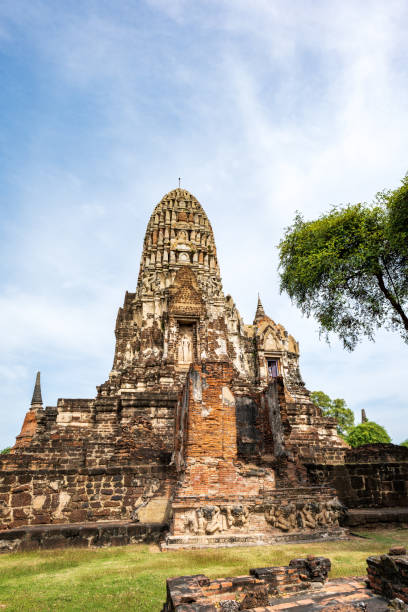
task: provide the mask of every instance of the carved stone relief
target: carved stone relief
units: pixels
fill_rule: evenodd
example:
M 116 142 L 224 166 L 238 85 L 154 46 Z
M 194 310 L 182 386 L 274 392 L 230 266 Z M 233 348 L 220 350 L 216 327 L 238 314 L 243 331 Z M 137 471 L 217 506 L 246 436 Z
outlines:
M 284 532 L 291 531 L 297 528 L 297 522 L 296 507 L 292 502 L 288 504 L 279 506 L 273 506 L 265 511 L 265 519 L 271 526 Z
M 235 505 L 233 506 L 203 506 L 194 510 L 188 511 L 184 516 L 184 527 L 186 532 L 198 535 L 212 535 L 216 533 L 227 531 L 235 527 L 242 529 L 246 527 L 250 513 L 248 507 L 241 505 Z
M 263 512 L 268 525 L 281 532 L 290 532 L 308 529 L 312 530 L 324 527 L 335 527 L 339 525 L 339 519 L 343 508 L 335 499 L 325 502 L 317 502 L 311 501 L 296 503 L 292 502 L 272 505 Z M 248 531 L 252 513 L 249 507 L 244 505 L 234 505 L 216 506 L 208 505 L 187 511 L 182 517 L 184 525 L 184 532 L 196 535 L 212 535 L 216 533 L 228 532 L 230 530 Z
M 219 279 L 213 276 L 209 276 L 201 279 L 200 285 L 204 293 L 210 298 L 217 298 L 222 297 L 222 287 L 221 283 Z
M 310 501 L 306 502 L 290 503 L 279 505 L 273 505 L 265 511 L 265 519 L 271 526 L 285 532 L 292 531 L 298 529 L 313 529 L 330 526 L 331 527 L 338 526 L 341 515 L 344 509 L 340 503 L 336 500 L 330 500 L 326 502 L 318 502 Z
M 190 259 L 188 253 L 184 252 L 182 252 L 179 254 L 178 261 L 181 263 L 190 263 Z
M 277 348 L 279 348 L 277 343 L 271 332 L 269 332 L 266 337 L 264 343 L 264 349 L 267 350 L 273 350 Z
M 180 325 L 179 337 L 178 346 L 178 364 L 190 364 L 193 360 L 193 327 L 188 325 Z

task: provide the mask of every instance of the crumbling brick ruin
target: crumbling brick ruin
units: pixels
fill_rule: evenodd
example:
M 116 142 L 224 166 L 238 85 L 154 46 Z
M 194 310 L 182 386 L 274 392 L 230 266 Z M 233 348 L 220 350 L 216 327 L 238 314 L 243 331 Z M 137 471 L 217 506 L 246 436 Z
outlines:
M 269 603 L 279 597 L 303 593 L 316 587 L 322 587 L 327 580 L 331 567 L 331 561 L 327 558 L 310 556 L 305 559 L 292 559 L 288 566 L 280 566 L 250 569 L 250 575 L 230 578 L 211 580 L 204 575 L 181 576 L 167 580 L 167 599 L 161 612 L 217 612 L 217 610 L 236 611 L 262 610 L 270 611 Z
M 344 510 L 333 487 L 335 466 L 344 466 L 348 446 L 336 433 L 336 420 L 325 417 L 312 402 L 299 372 L 299 346 L 293 337 L 266 315 L 259 298 L 253 325 L 244 325 L 232 297 L 223 293 L 213 231 L 204 210 L 194 196 L 179 188 L 165 195 L 154 210 L 147 227 L 136 292 L 126 294 L 115 325 L 116 345 L 112 371 L 93 399 L 59 399 L 56 407 L 43 407 L 38 374 L 32 403 L 11 454 L 0 457 L 0 529 L 14 529 L 29 525 L 58 524 L 109 521 L 135 521 L 142 525 L 169 526 L 163 547 L 210 546 L 340 537 L 343 533 L 339 525 Z M 406 482 L 399 495 L 406 500 Z
M 373 591 L 391 600 L 398 599 L 408 604 L 408 558 L 405 547 L 399 546 L 395 546 L 390 549 L 388 554 L 368 557 L 367 562 L 367 570 L 368 584 Z M 400 609 L 407 609 L 405 607 Z
M 309 555 L 305 558 L 291 560 L 288 566 L 276 566 L 251 569 L 249 575 L 211 579 L 202 574 L 176 577 L 167 579 L 166 600 L 161 612 L 288 612 L 316 612 L 322 610 L 329 612 L 386 612 L 392 610 L 407 612 L 408 559 L 403 547 L 393 547 L 387 555 L 367 558 L 368 572 L 367 578 L 360 577 L 328 579 L 331 568 L 331 562 L 328 558 Z

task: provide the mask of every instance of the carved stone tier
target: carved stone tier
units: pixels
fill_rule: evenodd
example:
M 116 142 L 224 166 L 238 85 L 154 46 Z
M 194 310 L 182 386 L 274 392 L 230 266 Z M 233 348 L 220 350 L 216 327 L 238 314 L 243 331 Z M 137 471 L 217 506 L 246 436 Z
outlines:
M 339 503 L 335 494 L 326 487 L 308 487 L 295 490 L 276 490 L 276 494 L 265 497 L 260 496 L 252 498 L 234 495 L 224 497 L 195 500 L 191 498 L 173 502 L 172 507 L 173 515 L 171 532 L 167 536 L 163 544 L 163 548 L 203 548 L 221 545 L 226 546 L 254 545 L 326 539 L 337 539 L 345 536 L 346 532 L 340 525 L 345 508 Z
M 257 533 L 242 532 L 239 534 L 218 534 L 214 536 L 200 536 L 182 535 L 178 536 L 168 535 L 163 539 L 160 545 L 161 550 L 202 549 L 209 548 L 253 546 L 279 545 L 293 543 L 334 540 L 338 540 L 347 538 L 347 530 L 341 527 L 334 527 L 332 528 L 321 528 L 311 531 L 300 531 L 281 534 L 267 534 L 263 532 Z

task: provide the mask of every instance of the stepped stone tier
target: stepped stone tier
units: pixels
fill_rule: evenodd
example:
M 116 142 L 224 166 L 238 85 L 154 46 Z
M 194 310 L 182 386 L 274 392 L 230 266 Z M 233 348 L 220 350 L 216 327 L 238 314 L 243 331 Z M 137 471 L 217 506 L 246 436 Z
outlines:
M 179 187 L 165 195 L 154 210 L 147 227 L 136 290 L 125 295 L 123 307 L 119 308 L 115 329 L 116 343 L 113 366 L 107 380 L 98 387 L 95 399 L 59 399 L 56 407 L 43 407 L 38 372 L 32 403 L 11 453 L 0 457 L 0 529 L 8 530 L 31 525 L 119 521 L 168 526 L 163 547 L 234 545 L 338 537 L 344 532 L 338 525 L 344 512 L 332 483 L 339 479 L 336 465 L 346 469 L 348 446 L 337 434 L 335 419 L 323 417 L 320 409 L 312 403 L 299 371 L 299 345 L 285 329 L 266 315 L 259 298 L 253 325 L 245 325 L 232 298 L 223 291 L 213 231 L 204 210 L 194 196 Z M 399 491 L 401 506 L 406 505 L 406 481 Z M 398 462 L 398 469 L 408 461 L 406 455 Z

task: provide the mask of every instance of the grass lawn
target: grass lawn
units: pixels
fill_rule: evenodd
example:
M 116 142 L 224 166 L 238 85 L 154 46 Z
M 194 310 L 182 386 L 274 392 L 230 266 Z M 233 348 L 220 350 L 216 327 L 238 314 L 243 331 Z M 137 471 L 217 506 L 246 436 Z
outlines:
M 408 529 L 395 529 L 359 533 L 364 538 L 355 538 L 345 541 L 280 546 L 254 547 L 196 551 L 160 552 L 154 546 L 140 545 L 89 550 L 73 549 L 0 555 L 0 610 L 24 612 L 38 612 L 54 610 L 61 612 L 73 611 L 84 612 L 116 611 L 159 612 L 165 599 L 165 582 L 167 577 L 190 574 L 203 573 L 211 577 L 219 577 L 248 574 L 249 568 L 286 564 L 290 559 L 310 553 L 329 557 L 332 562 L 332 577 L 366 574 L 365 560 L 368 555 L 386 552 L 392 544 L 408 545 Z

